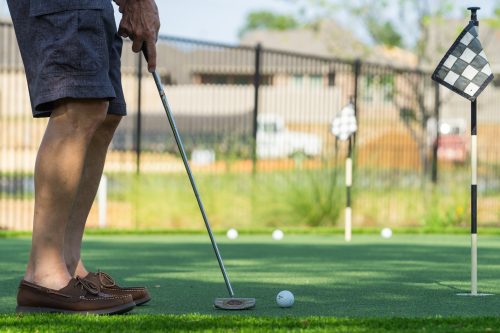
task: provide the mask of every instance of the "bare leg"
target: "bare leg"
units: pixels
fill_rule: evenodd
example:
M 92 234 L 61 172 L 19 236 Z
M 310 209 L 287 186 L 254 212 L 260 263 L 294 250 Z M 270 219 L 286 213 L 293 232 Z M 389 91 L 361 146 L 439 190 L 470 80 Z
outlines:
M 73 276 L 85 277 L 88 273 L 84 266 L 80 255 L 82 239 L 84 232 L 85 224 L 98 188 L 103 171 L 108 147 L 112 139 L 114 133 L 122 117 L 115 115 L 108 115 L 106 119 L 96 131 L 90 143 L 85 160 L 83 172 L 81 181 L 71 213 L 69 223 L 66 227 L 64 247 L 64 256 L 69 273 Z
M 109 103 L 101 100 L 67 100 L 59 104 L 53 112 L 50 119 L 39 149 L 35 166 L 35 207 L 31 253 L 24 280 L 52 289 L 59 289 L 66 286 L 71 277 L 67 269 L 64 258 L 64 241 L 65 231 L 79 186 L 88 147 L 95 132 L 105 118 Z

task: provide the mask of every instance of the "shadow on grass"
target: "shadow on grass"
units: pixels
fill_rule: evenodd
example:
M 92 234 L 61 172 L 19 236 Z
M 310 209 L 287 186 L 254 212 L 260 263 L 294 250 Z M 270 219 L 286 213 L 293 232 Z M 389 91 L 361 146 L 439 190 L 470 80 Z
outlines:
M 312 236 L 298 236 L 285 242 L 268 242 L 262 237 L 241 238 L 241 242 L 221 242 L 220 248 L 237 296 L 257 298 L 257 306 L 254 310 L 238 312 L 238 315 L 279 316 L 334 316 L 338 317 L 419 316 L 497 316 L 500 303 L 499 296 L 479 298 L 454 296 L 457 291 L 467 291 L 469 275 L 469 250 L 462 237 L 448 237 L 446 242 L 441 242 L 439 237 L 420 236 L 403 238 L 393 242 L 375 242 L 373 236 L 360 237 L 362 241 L 345 244 L 339 238 L 329 241 Z M 137 308 L 135 314 L 175 314 L 196 313 L 218 315 L 235 314 L 213 309 L 212 304 L 214 297 L 228 297 L 224 283 L 206 236 L 128 236 L 124 237 L 93 237 L 85 241 L 84 255 L 88 268 L 99 268 L 110 273 L 124 285 L 147 285 L 154 299 L 148 305 Z M 8 239 L 0 241 L 0 280 L 2 284 L 0 291 L 0 313 L 10 313 L 15 306 L 15 289 L 24 269 L 29 243 L 26 239 Z M 479 281 L 482 290 L 500 295 L 498 255 L 498 237 L 481 245 Z M 295 294 L 296 302 L 292 308 L 282 309 L 276 306 L 274 299 L 279 290 L 289 289 Z

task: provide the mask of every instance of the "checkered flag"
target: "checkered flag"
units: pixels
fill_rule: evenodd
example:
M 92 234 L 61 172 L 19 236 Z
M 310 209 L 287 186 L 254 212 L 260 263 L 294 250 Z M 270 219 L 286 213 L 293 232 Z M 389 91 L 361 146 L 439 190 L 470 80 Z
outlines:
M 357 129 L 357 124 L 354 107 L 352 103 L 347 104 L 336 116 L 333 121 L 331 131 L 338 139 L 343 141 L 349 139 L 349 137 L 355 133 Z
M 478 33 L 475 25 L 472 21 L 461 33 L 457 39 L 438 65 L 433 74 L 432 79 L 443 85 L 473 102 L 488 84 L 492 81 L 493 75 L 484 51 L 478 37 Z

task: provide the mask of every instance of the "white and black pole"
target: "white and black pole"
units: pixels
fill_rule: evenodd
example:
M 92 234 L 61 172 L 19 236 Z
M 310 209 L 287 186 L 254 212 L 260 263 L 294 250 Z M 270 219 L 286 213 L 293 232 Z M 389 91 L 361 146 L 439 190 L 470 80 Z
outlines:
M 478 267 L 477 258 L 477 167 L 478 163 L 477 144 L 477 99 L 471 102 L 471 295 L 474 296 L 478 294 L 477 271 Z M 468 10 L 471 10 L 471 22 L 476 26 L 480 25 L 477 18 L 477 10 L 481 9 L 478 7 L 469 7 Z
M 346 160 L 345 170 L 346 174 L 345 176 L 346 188 L 346 198 L 345 219 L 345 241 L 350 242 L 352 237 L 352 217 L 351 198 L 352 176 L 353 163 L 352 162 L 352 136 L 350 136 L 348 140 L 348 152 Z
M 478 187 L 477 182 L 478 158 L 477 135 L 477 98 L 471 102 L 471 199 L 471 267 L 471 289 L 470 294 L 458 294 L 464 296 L 486 296 L 491 294 L 478 294 L 478 271 L 477 248 L 478 244 L 477 233 L 477 199 Z M 477 19 L 477 11 L 481 7 L 470 7 L 467 9 L 471 11 L 471 19 L 470 23 L 473 23 L 476 27 L 480 24 Z
M 477 100 L 474 100 L 471 104 L 471 295 L 477 295 Z
M 477 182 L 478 166 L 477 123 L 477 98 L 486 87 L 494 78 L 492 71 L 479 39 L 478 29 L 479 23 L 477 17 L 477 11 L 481 8 L 477 7 L 469 7 L 471 14 L 471 18 L 468 24 L 458 37 L 444 56 L 432 74 L 432 79 L 448 88 L 458 94 L 468 99 L 471 103 L 471 190 L 470 199 L 471 204 L 470 208 L 471 214 L 471 289 L 470 293 L 461 293 L 460 296 L 484 296 L 489 294 L 478 294 L 477 274 L 478 268 L 477 251 L 478 239 L 477 235 L 478 193 L 478 186 Z
M 337 145 L 337 140 L 348 141 L 348 150 L 345 165 L 346 202 L 345 215 L 345 241 L 351 241 L 352 235 L 352 211 L 351 207 L 352 199 L 352 195 L 351 191 L 353 180 L 353 136 L 357 130 L 357 122 L 354 102 L 351 96 L 349 103 L 340 110 L 335 117 L 332 123 L 332 132 L 336 137 L 336 143 Z

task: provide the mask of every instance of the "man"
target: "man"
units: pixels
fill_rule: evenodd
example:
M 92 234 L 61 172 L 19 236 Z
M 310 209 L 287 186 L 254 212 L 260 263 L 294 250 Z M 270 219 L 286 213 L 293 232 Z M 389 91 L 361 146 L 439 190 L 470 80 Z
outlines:
M 123 16 L 118 31 L 114 20 L 114 11 L 111 0 L 7 0 L 25 68 L 34 117 L 50 117 L 37 157 L 35 167 L 35 204 L 31 253 L 24 278 L 20 284 L 17 297 L 17 312 L 58 312 L 108 314 L 129 312 L 135 305 L 149 301 L 150 297 L 146 288 L 120 288 L 107 273 L 87 271 L 79 254 L 86 220 L 102 174 L 107 150 L 121 117 L 127 113 L 121 85 L 120 62 L 122 43 L 120 35 L 132 39 L 134 52 L 148 50 L 148 69 L 154 71 L 156 64 L 156 43 L 160 24 L 155 0 L 115 0 Z

